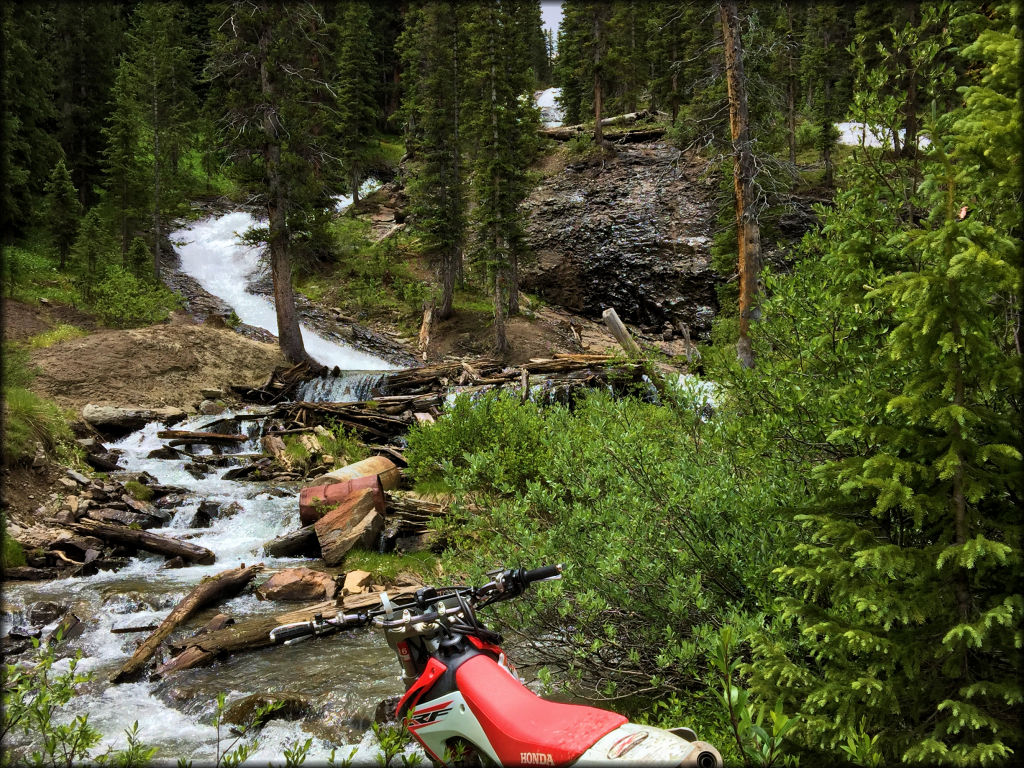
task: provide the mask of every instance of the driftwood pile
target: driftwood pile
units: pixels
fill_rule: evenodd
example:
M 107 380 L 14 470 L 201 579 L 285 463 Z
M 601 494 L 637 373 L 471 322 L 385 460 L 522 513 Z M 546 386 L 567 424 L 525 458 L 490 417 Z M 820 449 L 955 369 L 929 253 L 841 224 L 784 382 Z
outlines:
M 606 118 L 601 121 L 602 127 L 613 127 L 612 131 L 603 131 L 603 135 L 606 140 L 627 143 L 650 141 L 663 137 L 666 131 L 666 125 L 648 125 L 637 128 L 614 129 L 624 126 L 630 126 L 645 119 L 650 120 L 669 117 L 668 115 L 648 110 L 640 111 Z M 593 123 L 544 128 L 539 129 L 540 135 L 559 141 L 566 141 L 581 136 L 594 134 Z

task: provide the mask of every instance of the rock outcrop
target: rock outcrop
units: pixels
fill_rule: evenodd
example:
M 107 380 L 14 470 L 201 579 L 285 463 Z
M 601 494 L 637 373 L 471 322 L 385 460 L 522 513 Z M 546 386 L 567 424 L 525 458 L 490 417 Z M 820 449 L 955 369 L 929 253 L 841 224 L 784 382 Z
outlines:
M 536 256 L 535 263 L 522 265 L 522 287 L 566 308 L 598 319 L 605 308 L 614 307 L 622 318 L 649 333 L 681 333 L 683 323 L 694 337 L 706 336 L 718 305 L 714 286 L 722 279 L 710 269 L 710 246 L 715 213 L 715 180 L 700 178 L 705 167 L 662 142 L 618 147 L 615 158 L 570 162 L 564 170 L 544 180 L 525 202 L 527 244 Z

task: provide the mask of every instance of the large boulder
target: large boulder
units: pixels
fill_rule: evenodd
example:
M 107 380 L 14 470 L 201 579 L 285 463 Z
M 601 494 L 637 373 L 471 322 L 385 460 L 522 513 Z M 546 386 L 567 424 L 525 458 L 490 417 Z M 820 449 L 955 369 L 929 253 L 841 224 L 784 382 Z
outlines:
M 329 565 L 338 565 L 348 551 L 355 546 L 371 547 L 375 544 L 384 524 L 383 516 L 377 509 L 373 489 L 365 489 L 354 492 L 340 504 L 317 521 L 314 526 L 324 560 Z
M 179 408 L 167 407 L 149 409 L 90 404 L 83 406 L 82 416 L 85 421 L 102 433 L 110 435 L 123 435 L 141 428 L 148 422 L 157 421 L 166 424 L 173 424 L 185 418 L 187 414 Z
M 262 599 L 292 601 L 305 601 L 309 602 L 334 598 L 337 587 L 335 581 L 330 575 L 304 567 L 285 569 L 275 574 L 257 589 L 257 593 Z
M 299 508 L 301 525 L 308 526 L 322 518 L 326 512 L 332 509 L 356 491 L 371 489 L 374 493 L 374 498 L 378 511 L 382 513 L 386 510 L 380 475 L 372 474 L 354 479 L 307 487 L 300 491 Z

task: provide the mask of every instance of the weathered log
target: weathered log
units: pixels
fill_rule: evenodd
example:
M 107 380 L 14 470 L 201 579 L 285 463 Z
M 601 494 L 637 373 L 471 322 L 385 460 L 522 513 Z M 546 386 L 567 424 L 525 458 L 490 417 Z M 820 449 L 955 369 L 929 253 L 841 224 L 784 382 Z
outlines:
M 148 631 L 152 631 L 157 629 L 158 625 L 150 624 L 150 625 L 127 627 L 110 628 L 110 634 L 127 634 Z
M 313 525 L 308 525 L 297 530 L 276 538 L 265 543 L 263 547 L 264 555 L 275 557 L 295 557 L 299 556 L 314 557 L 319 556 L 320 552 L 319 542 Z
M 132 546 L 170 557 L 179 556 L 188 561 L 206 565 L 212 564 L 215 560 L 215 554 L 209 549 L 171 537 L 152 533 L 148 531 L 132 529 L 122 526 L 103 524 L 84 519 L 77 522 L 65 524 L 69 529 L 79 533 L 95 536 L 106 541 Z
M 358 543 L 368 547 L 373 544 L 383 525 L 383 517 L 377 510 L 374 490 L 365 489 L 353 493 L 336 508 L 317 521 L 314 525 L 324 561 L 329 565 L 336 565 L 341 562 L 347 552 Z
M 630 356 L 638 356 L 642 353 L 640 348 L 618 316 L 614 308 L 609 307 L 602 314 L 603 319 L 609 330 L 626 353 Z
M 234 444 L 246 442 L 249 438 L 244 434 L 227 434 L 181 430 L 164 430 L 157 433 L 157 438 L 171 440 L 170 445 L 177 445 L 195 443 L 220 444 Z
M 311 620 L 318 613 L 327 619 L 336 616 L 340 607 L 334 600 L 317 603 L 285 613 L 245 620 L 220 630 L 192 638 L 177 644 L 171 644 L 172 649 L 180 651 L 174 658 L 156 670 L 156 675 L 162 677 L 171 672 L 184 670 L 205 664 L 224 654 L 265 647 L 271 644 L 269 634 L 272 629 L 282 624 Z M 380 592 L 346 596 L 343 600 L 340 609 L 347 612 L 369 609 L 380 605 Z M 418 586 L 405 586 L 386 590 L 390 598 L 413 594 Z
M 68 569 L 63 568 L 49 567 L 14 566 L 3 569 L 3 579 L 11 581 L 37 581 L 57 579 L 70 575 Z
M 118 683 L 136 679 L 160 645 L 179 625 L 204 607 L 221 599 L 234 596 L 250 582 L 263 568 L 261 564 L 224 571 L 208 579 L 203 580 L 183 599 L 153 633 L 140 646 L 129 660 L 110 678 L 112 683 Z
M 435 301 L 431 301 L 425 305 L 418 341 L 418 350 L 421 355 L 423 360 L 426 362 L 432 329 L 435 306 Z
M 396 489 L 400 480 L 400 472 L 394 463 L 384 456 L 373 456 L 327 473 L 320 478 L 320 484 L 324 484 L 324 481 L 343 482 L 373 475 L 379 478 L 381 488 L 386 491 Z

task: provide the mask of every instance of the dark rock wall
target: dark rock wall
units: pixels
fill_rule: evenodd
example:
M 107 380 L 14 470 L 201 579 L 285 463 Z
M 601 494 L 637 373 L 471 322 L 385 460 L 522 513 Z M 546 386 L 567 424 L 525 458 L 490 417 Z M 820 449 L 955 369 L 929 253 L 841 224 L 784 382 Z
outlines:
M 647 332 L 663 333 L 668 325 L 677 333 L 684 322 L 694 337 L 706 336 L 718 307 L 714 285 L 722 279 L 710 270 L 710 248 L 714 214 L 715 180 L 699 178 L 704 168 L 665 144 L 640 144 L 620 147 L 614 159 L 571 163 L 562 172 L 544 180 L 525 203 L 527 243 L 535 258 L 522 267 L 522 287 L 552 303 L 597 319 L 605 308 L 614 306 L 620 317 Z

